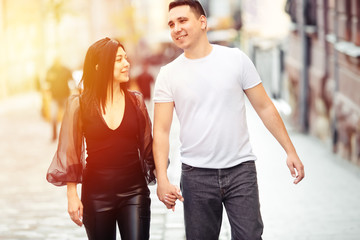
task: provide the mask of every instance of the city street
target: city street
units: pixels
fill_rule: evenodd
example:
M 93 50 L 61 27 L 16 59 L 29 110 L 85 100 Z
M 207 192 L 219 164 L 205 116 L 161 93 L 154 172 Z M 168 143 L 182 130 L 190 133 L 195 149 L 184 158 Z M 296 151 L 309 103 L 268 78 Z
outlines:
M 288 125 L 288 130 L 299 155 L 305 166 L 306 177 L 299 185 L 295 185 L 286 166 L 286 155 L 278 143 L 266 130 L 252 108 L 248 104 L 248 121 L 251 139 L 255 153 L 258 157 L 257 163 L 261 208 L 265 228 L 263 236 L 264 240 L 358 240 L 360 235 L 360 169 L 331 153 L 329 145 L 322 142 L 315 138 L 297 132 Z M 40 94 L 33 92 L 0 101 L 0 197 L 1 214 L 0 221 L 0 240 L 23 240 L 27 239 L 42 240 L 67 240 L 86 239 L 85 228 L 76 226 L 70 219 L 67 212 L 66 187 L 56 187 L 48 183 L 45 178 L 46 172 L 57 146 L 51 139 L 51 125 L 43 120 L 40 114 L 41 100 Z M 151 239 L 176 240 L 185 240 L 182 212 L 182 203 L 177 203 L 175 213 L 167 209 L 156 197 L 156 186 L 151 186 L 152 200 Z M 171 133 L 171 163 L 169 169 L 169 178 L 175 184 L 179 185 L 180 167 L 178 147 L 179 124 L 175 117 Z M 228 222 L 225 215 L 220 239 L 231 239 Z

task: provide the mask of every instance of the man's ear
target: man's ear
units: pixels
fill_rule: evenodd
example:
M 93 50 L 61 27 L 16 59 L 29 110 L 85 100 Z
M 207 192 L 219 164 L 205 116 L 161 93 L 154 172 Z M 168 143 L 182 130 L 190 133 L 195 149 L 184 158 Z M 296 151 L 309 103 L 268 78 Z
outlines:
M 207 28 L 207 18 L 203 15 L 200 16 L 201 28 L 202 30 L 206 30 Z

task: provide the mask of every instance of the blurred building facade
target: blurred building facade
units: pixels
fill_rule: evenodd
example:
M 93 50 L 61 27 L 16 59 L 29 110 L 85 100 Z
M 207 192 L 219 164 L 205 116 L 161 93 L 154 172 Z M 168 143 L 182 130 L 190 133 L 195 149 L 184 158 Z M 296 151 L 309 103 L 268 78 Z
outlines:
M 0 60 L 0 99 L 15 94 L 42 87 L 47 70 L 55 58 L 59 56 L 64 65 L 73 70 L 81 69 L 86 51 L 91 43 L 105 36 L 117 38 L 124 43 L 127 52 L 135 66 L 142 59 L 154 54 L 165 55 L 169 59 L 176 57 L 181 51 L 172 44 L 167 22 L 168 5 L 172 0 L 110 0 L 104 1 L 98 0 L 0 0 L 0 50 L 3 56 Z M 243 4 L 250 0 L 200 0 L 208 14 L 209 20 L 209 36 L 212 42 L 222 43 L 236 42 L 239 47 L 239 39 L 235 39 L 242 24 L 241 9 Z
M 286 84 L 284 77 L 283 57 L 284 47 L 289 30 L 290 22 L 289 16 L 285 13 L 284 8 L 286 0 L 242 0 L 242 11 L 243 25 L 240 38 L 241 44 L 241 49 L 247 53 L 254 63 L 262 80 L 264 86 L 268 94 L 272 97 L 279 100 L 287 99 L 287 89 L 285 88 Z M 288 114 L 291 110 L 287 107 L 286 114 Z
M 287 10 L 293 23 L 291 32 L 289 36 L 288 47 L 286 55 L 286 68 L 289 79 L 289 87 L 291 103 L 294 110 L 294 120 L 303 131 L 308 131 L 312 134 L 332 144 L 333 150 L 354 163 L 360 165 L 360 0 L 289 0 L 287 4 Z
M 3 55 L 0 59 L 0 99 L 15 94 L 39 88 L 43 84 L 46 72 L 56 57 L 60 57 L 62 63 L 72 70 L 81 69 L 86 52 L 90 44 L 99 39 L 108 36 L 124 41 L 127 51 L 131 54 L 143 33 L 143 24 L 136 11 L 135 0 L 26 0 L 0 0 L 0 51 Z

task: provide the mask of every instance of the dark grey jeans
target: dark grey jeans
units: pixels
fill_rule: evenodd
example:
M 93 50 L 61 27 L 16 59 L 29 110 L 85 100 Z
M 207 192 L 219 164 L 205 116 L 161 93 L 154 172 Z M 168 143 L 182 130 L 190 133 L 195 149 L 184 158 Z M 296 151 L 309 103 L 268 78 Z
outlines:
M 222 222 L 223 206 L 225 206 L 231 227 L 232 240 L 262 240 L 261 236 L 263 231 L 263 225 L 260 210 L 256 168 L 254 161 L 248 161 L 234 167 L 225 169 L 216 169 L 196 168 L 182 163 L 181 188 L 184 199 L 184 212 L 186 236 L 186 240 L 218 240 Z

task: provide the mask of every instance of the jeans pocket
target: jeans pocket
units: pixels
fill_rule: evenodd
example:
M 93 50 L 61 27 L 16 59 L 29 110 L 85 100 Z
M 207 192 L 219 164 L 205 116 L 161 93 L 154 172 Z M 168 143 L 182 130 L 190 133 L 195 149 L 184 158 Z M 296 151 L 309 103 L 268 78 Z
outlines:
M 240 165 L 249 169 L 256 169 L 255 164 L 255 162 L 253 161 L 247 161 L 240 164 Z
M 182 163 L 182 172 L 189 172 L 193 170 L 195 168 L 191 166 L 186 164 Z

